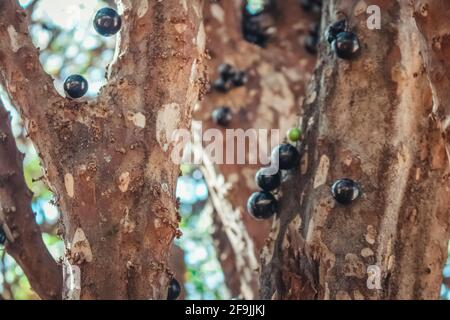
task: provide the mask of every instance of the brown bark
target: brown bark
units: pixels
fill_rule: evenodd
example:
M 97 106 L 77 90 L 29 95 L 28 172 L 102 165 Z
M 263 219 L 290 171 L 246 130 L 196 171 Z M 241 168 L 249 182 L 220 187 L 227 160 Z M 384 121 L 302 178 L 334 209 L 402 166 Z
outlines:
M 290 181 L 284 185 L 279 218 L 275 221 L 269 244 L 263 257 L 262 298 L 271 299 L 438 299 L 443 265 L 446 259 L 450 225 L 448 163 L 445 153 L 444 141 L 435 122 L 429 118 L 432 108 L 431 93 L 419 50 L 419 36 L 412 17 L 412 9 L 407 1 L 379 1 L 370 3 L 381 7 L 382 21 L 381 30 L 369 30 L 366 25 L 366 3 L 351 1 L 328 1 L 324 7 L 322 29 L 344 13 L 348 16 L 350 25 L 357 34 L 362 45 L 361 56 L 353 61 L 338 60 L 330 50 L 327 43 L 322 39 L 320 61 L 305 104 L 301 125 L 305 134 L 305 140 L 299 147 L 303 154 L 301 167 L 293 172 Z M 354 179 L 362 185 L 363 196 L 349 206 L 338 205 L 330 195 L 330 186 L 335 180 L 344 177 Z M 377 290 L 367 284 L 373 269 L 375 280 L 379 270 L 381 288 Z
M 450 101 L 450 77 L 449 73 L 450 69 L 450 22 L 448 18 L 450 11 L 450 2 L 443 0 L 433 1 L 417 0 L 414 3 L 414 13 L 415 21 L 419 29 L 422 50 L 421 54 L 424 60 L 426 69 L 433 93 L 433 119 L 441 129 L 445 143 L 448 159 L 450 159 L 450 105 L 448 101 Z
M 172 246 L 171 254 L 169 260 L 169 265 L 173 273 L 174 278 L 178 281 L 181 287 L 181 292 L 179 297 L 178 300 L 184 300 L 186 295 L 185 289 L 184 287 L 186 268 L 184 261 L 184 251 L 179 247 L 175 245 Z
M 62 275 L 61 269 L 48 251 L 41 236 L 41 232 L 31 208 L 32 194 L 26 185 L 23 173 L 23 156 L 17 149 L 11 129 L 9 116 L 0 99 L 0 227 L 5 233 L 7 237 L 6 250 L 17 262 L 25 273 L 33 290 L 43 299 L 61 299 Z
M 221 267 L 225 277 L 224 276 L 225 283 L 230 292 L 231 298 L 241 297 L 241 281 L 238 273 L 236 269 L 236 255 L 225 231 L 225 229 L 219 216 L 211 208 L 211 213 L 213 216 L 213 229 L 212 236 L 214 244 Z
M 64 299 L 166 299 L 167 286 L 171 273 L 168 266 L 168 258 L 173 238 L 178 235 L 178 220 L 175 195 L 175 186 L 180 167 L 171 161 L 170 155 L 174 146 L 171 140 L 172 130 L 190 127 L 191 112 L 202 88 L 202 65 L 205 40 L 201 9 L 202 0 L 186 1 L 171 0 L 161 1 L 121 1 L 119 6 L 123 19 L 115 60 L 109 71 L 109 82 L 97 99 L 75 101 L 62 98 L 55 92 L 50 77 L 44 73 L 38 59 L 38 53 L 29 39 L 25 14 L 13 0 L 0 3 L 0 77 L 13 101 L 29 124 L 28 131 L 42 158 L 49 184 L 58 197 L 62 216 L 61 230 L 66 246 L 65 265 L 66 275 Z
M 233 1 L 211 2 L 204 6 L 205 26 L 207 37 L 207 48 L 211 58 L 208 62 L 209 77 L 211 82 L 218 78 L 217 69 L 220 64 L 228 63 L 238 70 L 244 70 L 248 73 L 249 81 L 245 86 L 233 89 L 226 94 L 212 91 L 206 96 L 195 113 L 194 118 L 202 121 L 204 131 L 210 128 L 218 128 L 211 120 L 211 114 L 216 107 L 226 105 L 233 109 L 233 119 L 228 128 L 251 129 L 280 129 L 281 139 L 290 127 L 295 126 L 298 107 L 304 96 L 305 85 L 310 77 L 316 58 L 305 51 L 303 41 L 316 17 L 303 13 L 297 0 L 277 1 L 277 8 L 273 15 L 276 31 L 265 49 L 244 41 L 241 30 L 242 0 Z M 255 174 L 261 164 L 249 164 L 249 155 L 246 154 L 247 164 L 230 164 L 216 165 L 213 175 L 205 175 L 213 197 L 219 197 L 218 201 L 213 201 L 218 218 L 236 215 L 236 220 L 243 221 L 244 229 L 239 232 L 248 234 L 248 246 L 253 247 L 254 254 L 246 251 L 250 260 L 259 259 L 259 252 L 263 247 L 270 229 L 270 221 L 256 221 L 247 213 L 246 202 L 251 193 L 258 189 L 254 181 Z M 248 269 L 251 264 L 236 264 L 236 255 L 243 255 L 242 250 L 237 252 L 219 253 L 219 257 L 223 257 L 222 265 L 231 291 L 237 295 L 235 286 L 245 280 L 240 278 L 246 271 L 251 276 L 247 280 L 252 292 L 242 295 L 248 299 L 258 297 L 259 288 L 257 266 L 243 272 L 242 268 Z M 221 232 L 216 231 L 218 247 L 233 250 L 225 230 Z M 226 222 L 217 224 L 215 229 L 229 227 Z M 223 178 L 223 183 L 207 179 Z M 236 236 L 238 243 L 241 236 Z

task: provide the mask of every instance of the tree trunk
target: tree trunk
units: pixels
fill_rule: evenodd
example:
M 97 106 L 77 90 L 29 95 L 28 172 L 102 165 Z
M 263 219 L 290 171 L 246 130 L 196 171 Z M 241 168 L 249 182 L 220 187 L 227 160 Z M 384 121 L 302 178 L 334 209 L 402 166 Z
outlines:
M 435 1 L 418 0 L 414 2 L 414 14 L 415 20 L 420 32 L 420 36 L 422 53 L 433 94 L 433 119 L 441 130 L 446 148 L 448 158 L 450 159 L 450 106 L 448 102 L 450 99 L 450 78 L 449 74 L 450 68 L 450 49 L 449 45 L 450 27 L 450 22 L 447 17 L 450 12 L 450 2 L 441 0 Z
M 54 90 L 52 80 L 43 72 L 38 59 L 38 52 L 29 39 L 26 15 L 14 0 L 7 0 L 0 3 L 0 80 L 28 123 L 28 133 L 35 144 L 43 161 L 49 185 L 58 198 L 58 204 L 62 214 L 61 231 L 66 247 L 64 262 L 65 277 L 63 294 L 65 299 L 165 299 L 171 272 L 168 266 L 168 257 L 172 241 L 179 234 L 175 187 L 180 167 L 169 159 L 173 147 L 172 132 L 177 129 L 190 127 L 191 113 L 203 87 L 203 67 L 205 36 L 202 20 L 202 0 L 184 1 L 173 0 L 159 1 L 119 1 L 119 9 L 123 19 L 115 59 L 108 72 L 108 83 L 97 99 L 76 101 L 62 98 Z
M 438 299 L 450 231 L 450 117 L 449 102 L 450 70 L 449 23 L 450 4 L 443 0 L 372 0 L 381 10 L 381 30 L 368 29 L 367 1 L 335 0 L 323 1 L 321 35 L 329 24 L 345 17 L 362 45 L 361 55 L 352 60 L 338 59 L 322 35 L 316 69 L 306 89 L 316 59 L 305 52 L 302 41 L 315 17 L 303 14 L 296 0 L 277 1 L 277 9 L 270 14 L 276 31 L 264 49 L 243 41 L 240 22 L 242 6 L 241 0 L 212 1 L 203 7 L 203 0 L 117 1 L 123 22 L 113 63 L 108 67 L 108 83 L 96 99 L 69 100 L 58 95 L 39 62 L 39 51 L 34 47 L 28 33 L 29 18 L 15 0 L 0 0 L 0 82 L 25 120 L 27 131 L 42 158 L 46 179 L 57 200 L 62 215 L 60 229 L 66 248 L 62 270 L 46 250 L 30 208 L 31 197 L 23 181 L 21 158 L 15 146 L 4 112 L 0 105 L 0 226 L 7 236 L 6 249 L 22 267 L 33 288 L 43 299 L 80 299 L 166 299 L 170 277 L 184 273 L 179 257 L 169 261 L 173 238 L 180 235 L 175 189 L 180 167 L 170 159 L 175 146 L 172 136 L 173 130 L 190 128 L 194 106 L 198 107 L 194 117 L 202 121 L 203 130 L 216 127 L 210 120 L 213 108 L 227 104 L 234 113 L 229 128 L 280 129 L 281 136 L 291 127 L 300 126 L 305 136 L 298 144 L 302 163 L 288 174 L 276 196 L 281 207 L 272 224 L 254 221 L 245 211 L 247 197 L 255 190 L 254 175 L 258 165 L 216 165 L 207 156 L 202 166 L 216 214 L 216 238 L 230 289 L 247 299 Z M 226 94 L 211 91 L 203 103 L 198 103 L 205 92 L 207 66 L 214 81 L 217 77 L 216 67 L 225 61 L 248 73 L 249 83 Z M 362 195 L 347 206 L 335 202 L 329 188 L 338 178 L 353 178 L 361 187 Z M 205 153 L 201 145 L 194 145 L 195 152 Z
M 206 96 L 194 114 L 194 118 L 201 121 L 204 131 L 211 128 L 221 129 L 225 137 L 225 131 L 211 121 L 211 115 L 215 108 L 221 106 L 230 106 L 234 115 L 228 129 L 279 129 L 281 137 L 292 127 L 296 125 L 296 113 L 304 95 L 305 84 L 309 81 L 316 59 L 315 55 L 306 52 L 303 45 L 303 40 L 318 17 L 302 11 L 297 0 L 277 1 L 277 8 L 270 13 L 276 32 L 271 38 L 265 48 L 259 47 L 244 40 L 241 28 L 243 1 L 239 0 L 206 3 L 204 8 L 205 26 L 207 37 L 207 50 L 211 57 L 208 63 L 209 77 L 212 82 L 220 77 L 217 71 L 219 65 L 229 63 L 237 70 L 245 70 L 249 79 L 246 85 L 223 93 L 213 90 Z M 248 152 L 245 164 L 217 164 L 205 176 L 215 205 L 216 223 L 215 240 L 219 242 L 218 247 L 228 251 L 227 255 L 220 251 L 218 256 L 223 258 L 222 265 L 228 283 L 233 294 L 241 293 L 244 298 L 251 299 L 259 296 L 259 277 L 257 261 L 270 230 L 270 221 L 256 221 L 247 213 L 246 204 L 249 197 L 257 188 L 254 178 L 256 171 L 262 165 L 249 163 L 250 156 Z M 237 233 L 225 231 L 232 226 L 220 219 L 229 219 L 235 215 L 236 227 L 242 221 L 242 228 L 234 227 Z M 252 252 L 241 250 L 242 237 L 246 239 L 243 246 L 252 248 Z M 226 139 L 225 144 L 230 146 L 230 141 Z M 247 258 L 235 256 L 246 254 Z M 238 283 L 241 290 L 235 290 Z M 258 150 L 248 150 L 256 154 Z M 240 258 L 244 263 L 237 263 Z M 232 236 L 236 239 L 225 239 Z M 233 246 L 229 241 L 237 243 Z
M 438 299 L 450 229 L 449 168 L 439 124 L 431 117 L 432 103 L 430 87 L 419 51 L 419 34 L 415 26 L 412 8 L 406 0 L 393 1 L 372 1 L 381 8 L 382 20 L 381 30 L 370 30 L 367 26 L 366 5 L 364 1 L 327 1 L 323 7 L 322 29 L 347 14 L 350 26 L 357 34 L 362 45 L 361 55 L 353 61 L 338 60 L 325 41 L 321 42 L 319 64 L 303 107 L 301 126 L 305 134 L 305 140 L 299 145 L 302 155 L 302 164 L 284 185 L 280 202 L 281 208 L 262 259 L 262 298 L 270 299 Z M 330 187 L 335 180 L 344 177 L 351 178 L 361 185 L 363 195 L 347 207 L 336 203 L 330 194 Z

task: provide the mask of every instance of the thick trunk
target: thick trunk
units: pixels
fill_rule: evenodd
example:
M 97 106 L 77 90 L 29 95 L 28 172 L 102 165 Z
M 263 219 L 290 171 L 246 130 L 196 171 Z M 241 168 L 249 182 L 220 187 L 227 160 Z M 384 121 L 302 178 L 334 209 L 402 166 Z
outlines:
M 76 101 L 60 98 L 54 91 L 51 80 L 43 72 L 37 59 L 37 53 L 27 35 L 27 21 L 15 1 L 2 1 L 0 13 L 1 77 L 13 101 L 30 124 L 28 130 L 41 155 L 50 185 L 57 196 L 62 215 L 61 230 L 67 249 L 64 261 L 65 277 L 64 299 L 166 299 L 167 287 L 171 274 L 168 261 L 172 240 L 179 234 L 175 187 L 180 167 L 169 158 L 173 149 L 172 130 L 190 127 L 192 108 L 197 101 L 204 82 L 202 67 L 205 37 L 202 21 L 202 0 L 186 1 L 171 0 L 161 1 L 120 1 L 119 6 L 123 19 L 123 26 L 119 37 L 115 60 L 109 71 L 109 82 L 95 101 Z
M 195 113 L 194 118 L 202 121 L 203 131 L 212 128 L 222 129 L 211 121 L 211 114 L 216 107 L 228 106 L 232 109 L 233 119 L 227 129 L 279 129 L 281 140 L 288 129 L 296 125 L 296 114 L 303 98 L 305 85 L 309 80 L 316 60 L 315 56 L 306 52 L 303 46 L 303 40 L 318 17 L 304 13 L 296 0 L 277 1 L 277 8 L 271 14 L 276 31 L 264 49 L 245 41 L 241 29 L 242 9 L 243 1 L 237 0 L 219 2 L 210 2 L 204 6 L 205 26 L 207 37 L 207 48 L 211 58 L 208 62 L 209 77 L 212 82 L 219 77 L 217 70 L 218 66 L 224 63 L 228 63 L 238 70 L 246 70 L 249 82 L 244 86 L 222 93 L 213 90 L 206 96 Z M 270 230 L 270 221 L 256 221 L 247 213 L 246 202 L 251 193 L 258 189 L 254 181 L 255 172 L 262 164 L 249 164 L 249 154 L 246 154 L 246 164 L 219 164 L 215 166 L 215 173 L 205 175 L 214 201 L 217 217 L 216 234 L 219 248 L 235 251 L 226 253 L 219 251 L 219 257 L 223 258 L 222 265 L 231 291 L 236 294 L 236 286 L 240 284 L 242 296 L 248 299 L 258 297 L 259 293 L 257 260 Z M 227 234 L 226 228 L 237 228 L 238 223 L 232 224 L 219 220 L 228 218 L 235 214 L 235 220 L 243 221 L 242 228 L 237 234 L 232 232 Z M 241 250 L 239 244 L 232 245 L 233 242 L 241 242 L 243 238 L 247 239 L 244 247 L 253 247 L 253 252 Z M 249 257 L 236 257 L 245 254 Z M 225 239 L 232 236 L 237 239 Z M 229 146 L 231 141 L 224 141 Z M 240 258 L 244 263 L 237 263 Z M 224 229 L 221 233 L 217 228 Z M 257 150 L 250 150 L 256 154 Z
M 419 50 L 419 34 L 415 26 L 412 9 L 407 1 L 372 1 L 381 8 L 382 20 L 381 30 L 368 30 L 366 8 L 364 1 L 328 1 L 324 9 L 322 28 L 335 21 L 345 13 L 349 18 L 349 24 L 357 34 L 362 45 L 361 56 L 353 61 L 338 60 L 322 39 L 320 61 L 305 104 L 301 124 L 306 137 L 299 148 L 303 151 L 302 163 L 284 186 L 279 217 L 275 220 L 270 242 L 263 256 L 262 297 L 268 299 L 389 299 L 438 298 L 450 228 L 449 165 L 439 127 L 430 117 L 432 110 L 431 92 Z M 330 187 L 335 180 L 344 177 L 350 178 L 361 184 L 363 195 L 348 206 L 337 204 L 331 196 Z
M 256 187 L 253 181 L 256 165 L 215 165 L 207 158 L 203 168 L 221 229 L 218 247 L 233 251 L 225 259 L 234 272 L 230 287 L 247 299 L 259 296 L 265 299 L 438 299 L 450 229 L 450 146 L 449 75 L 448 20 L 450 4 L 443 0 L 375 0 L 370 4 L 381 7 L 381 30 L 368 30 L 365 1 L 323 1 L 322 29 L 346 15 L 351 29 L 356 32 L 362 45 L 361 56 L 351 61 L 339 60 L 323 38 L 316 72 L 304 99 L 305 83 L 309 78 L 314 60 L 303 51 L 301 39 L 309 29 L 309 20 L 304 18 L 295 0 L 279 1 L 274 19 L 277 31 L 265 50 L 244 42 L 240 33 L 240 1 L 212 1 L 202 8 L 203 0 L 118 1 L 123 24 L 114 61 L 108 71 L 109 83 L 95 100 L 71 100 L 60 97 L 54 89 L 52 80 L 43 70 L 28 34 L 28 19 L 15 0 L 1 0 L 0 5 L 0 81 L 27 123 L 27 130 L 41 156 L 49 185 L 56 195 L 62 215 L 60 230 L 65 242 L 63 299 L 166 299 L 171 270 L 169 256 L 173 238 L 179 235 L 175 186 L 180 168 L 169 159 L 173 149 L 172 130 L 190 127 L 192 109 L 204 91 L 204 50 L 207 45 L 211 53 L 210 70 L 225 62 L 249 73 L 249 83 L 226 94 L 210 93 L 196 114 L 206 130 L 215 126 L 210 122 L 211 112 L 218 105 L 230 105 L 234 116 L 229 128 L 279 128 L 282 135 L 295 124 L 294 114 L 300 113 L 299 125 L 306 136 L 298 146 L 303 156 L 300 167 L 292 171 L 279 192 L 280 211 L 273 222 L 268 240 L 263 240 L 271 226 L 252 220 L 245 211 L 246 198 Z M 29 207 L 30 194 L 24 187 L 19 156 L 11 139 L 3 140 L 4 132 L 10 131 L 0 116 L 0 222 L 8 235 L 7 249 L 23 268 L 41 298 L 59 298 L 61 289 L 60 269 L 46 251 Z M 359 182 L 363 195 L 346 207 L 335 202 L 329 190 L 334 180 L 345 177 Z M 257 257 L 262 247 L 261 282 L 259 287 Z M 202 18 L 204 7 L 209 20 L 204 28 Z

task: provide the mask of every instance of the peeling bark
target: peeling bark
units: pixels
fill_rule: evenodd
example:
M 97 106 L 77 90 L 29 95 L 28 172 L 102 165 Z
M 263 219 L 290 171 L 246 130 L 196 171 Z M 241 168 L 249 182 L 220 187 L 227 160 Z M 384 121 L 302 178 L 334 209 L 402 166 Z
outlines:
M 231 297 L 242 297 L 241 293 L 240 284 L 241 281 L 239 275 L 238 271 L 236 269 L 236 256 L 232 246 L 225 231 L 225 229 L 220 218 L 214 211 L 212 204 L 211 205 L 211 214 L 213 218 L 213 230 L 212 235 L 213 241 L 222 270 L 225 276 L 224 279 L 226 285 L 230 292 Z
M 445 143 L 448 158 L 450 162 L 450 105 L 448 101 L 450 101 L 450 78 L 449 74 L 450 68 L 450 22 L 448 18 L 450 11 L 450 2 L 443 0 L 433 1 L 419 0 L 414 1 L 414 14 L 416 25 L 419 27 L 422 52 L 421 53 L 424 60 L 433 95 L 433 118 L 437 123 L 441 130 Z
M 223 178 L 219 177 L 211 160 L 204 156 L 203 173 L 210 193 L 210 197 L 219 218 L 223 225 L 224 231 L 235 255 L 235 263 L 236 273 L 239 277 L 240 291 L 241 295 L 246 299 L 255 299 L 254 293 L 258 286 L 258 280 L 255 274 L 258 267 L 258 263 L 255 254 L 253 242 L 248 233 L 246 227 L 241 218 L 240 212 L 232 207 L 231 203 L 227 200 L 225 196 L 227 188 L 223 182 Z
M 119 35 L 115 59 L 109 70 L 109 81 L 96 100 L 69 100 L 58 96 L 48 75 L 44 73 L 38 59 L 38 51 L 34 48 L 28 35 L 26 14 L 15 1 L 7 0 L 0 3 L 0 78 L 14 103 L 28 122 L 28 133 L 35 144 L 43 161 L 49 185 L 58 198 L 58 204 L 62 213 L 61 232 L 66 245 L 65 268 L 73 273 L 66 275 L 65 291 L 72 297 L 83 299 L 165 299 L 171 273 L 168 261 L 172 240 L 179 235 L 175 190 L 176 181 L 179 174 L 179 166 L 171 161 L 170 156 L 173 147 L 172 130 L 190 127 L 192 110 L 203 89 L 204 34 L 202 20 L 202 0 L 186 1 L 171 0 L 161 1 L 119 1 L 118 7 L 123 19 L 123 27 Z M 81 231 L 85 238 L 77 238 L 77 229 Z M 78 267 L 80 272 L 80 283 L 77 283 Z M 76 281 L 69 286 L 68 279 Z
M 24 272 L 28 279 L 32 289 L 43 299 L 61 299 L 62 273 L 60 268 L 50 254 L 43 241 L 40 229 L 35 220 L 35 216 L 31 209 L 32 194 L 26 185 L 23 173 L 23 156 L 17 149 L 11 129 L 9 115 L 0 100 L 0 227 L 5 233 L 7 237 L 6 250 L 17 262 Z
M 407 1 L 379 1 L 371 3 L 380 6 L 382 14 L 382 30 L 369 30 L 366 26 L 365 1 L 330 1 L 323 7 L 322 30 L 344 13 L 348 16 L 350 25 L 357 34 L 362 44 L 362 55 L 353 61 L 338 60 L 330 50 L 327 43 L 322 38 L 319 65 L 304 105 L 301 124 L 306 139 L 298 146 L 303 155 L 301 166 L 292 173 L 289 181 L 283 186 L 280 212 L 262 259 L 262 298 L 270 299 L 437 299 L 442 278 L 442 268 L 446 259 L 450 227 L 449 167 L 439 126 L 429 118 L 432 111 L 432 95 L 419 51 L 419 34 L 415 26 L 412 8 Z M 338 205 L 331 196 L 330 187 L 335 180 L 346 176 L 362 184 L 363 196 L 349 206 Z
M 71 100 L 60 97 L 53 87 L 52 80 L 43 70 L 29 36 L 27 15 L 14 0 L 2 0 L 0 4 L 0 81 L 25 120 L 28 132 L 42 159 L 48 184 L 57 197 L 62 216 L 60 230 L 66 245 L 63 290 L 57 289 L 59 275 L 49 283 L 34 284 L 34 276 L 50 277 L 47 269 L 31 270 L 49 259 L 35 225 L 30 224 L 25 236 L 16 238 L 15 228 L 30 218 L 29 195 L 24 188 L 20 194 L 23 215 L 12 215 L 12 191 L 0 187 L 1 208 L 10 208 L 5 216 L 9 248 L 42 298 L 57 298 L 62 291 L 65 299 L 165 299 L 171 274 L 169 256 L 173 238 L 179 235 L 175 190 L 179 169 L 170 159 L 173 129 L 189 128 L 194 105 L 205 92 L 205 46 L 210 48 L 209 68 L 213 70 L 224 61 L 249 72 L 250 83 L 227 94 L 211 93 L 199 107 L 196 118 L 203 121 L 205 129 L 213 126 L 210 121 L 211 110 L 218 105 L 230 105 L 234 114 L 231 128 L 280 128 L 282 134 L 296 123 L 293 114 L 300 113 L 299 125 L 306 136 L 298 146 L 302 156 L 301 165 L 290 173 L 279 192 L 280 210 L 265 241 L 269 224 L 253 221 L 245 212 L 246 197 L 256 188 L 253 181 L 256 166 L 213 165 L 208 158 L 203 168 L 213 204 L 227 242 L 242 298 L 250 299 L 258 296 L 258 253 L 262 246 L 260 298 L 270 299 L 438 299 L 450 229 L 449 111 L 448 106 L 448 16 L 450 5 L 443 1 L 373 0 L 382 10 L 382 30 L 367 29 L 366 1 L 324 1 L 321 29 L 345 15 L 362 43 L 362 55 L 353 61 L 338 60 L 322 38 L 319 63 L 305 98 L 305 82 L 309 79 L 314 60 L 305 53 L 297 37 L 305 34 L 310 26 L 294 0 L 281 1 L 274 17 L 277 33 L 265 50 L 244 42 L 239 30 L 240 1 L 211 2 L 206 7 L 207 24 L 202 24 L 203 0 L 119 1 L 119 10 L 123 18 L 123 29 L 119 34 L 115 58 L 108 71 L 108 82 L 96 100 Z M 362 185 L 363 196 L 349 206 L 338 205 L 331 196 L 330 187 L 335 180 L 344 177 L 352 178 Z M 36 242 L 33 246 L 21 248 L 14 254 L 14 245 L 27 240 Z M 59 274 L 59 268 L 49 260 L 53 275 Z M 16 174 L 12 185 L 23 183 L 21 175 Z M 13 162 L 15 172 L 21 172 L 20 164 Z
M 244 41 L 241 29 L 242 1 L 234 1 L 212 2 L 204 6 L 205 26 L 207 38 L 207 48 L 211 58 L 208 62 L 211 82 L 218 78 L 217 69 L 220 64 L 228 63 L 238 70 L 244 70 L 248 73 L 249 81 L 245 86 L 233 89 L 226 94 L 212 91 L 206 96 L 195 113 L 194 118 L 202 121 L 203 129 L 218 128 L 211 120 L 211 114 L 216 107 L 226 105 L 233 110 L 233 118 L 229 128 L 251 129 L 280 129 L 281 140 L 287 131 L 296 124 L 296 114 L 304 96 L 305 85 L 310 78 L 316 58 L 305 51 L 303 47 L 303 40 L 315 18 L 304 13 L 296 0 L 277 1 L 277 10 L 273 12 L 274 24 L 277 31 L 264 49 Z M 246 157 L 247 164 L 224 164 L 215 166 L 216 176 L 224 179 L 227 190 L 220 201 L 214 202 L 219 221 L 221 215 L 226 217 L 231 214 L 236 214 L 236 218 L 243 221 L 245 229 L 254 248 L 254 255 L 258 258 L 270 229 L 270 221 L 256 221 L 247 213 L 246 202 L 251 193 L 258 189 L 253 177 L 261 164 L 249 164 L 249 153 Z M 235 264 L 241 252 L 230 252 L 223 255 L 221 251 L 218 255 L 226 260 L 221 262 L 228 282 L 234 286 L 243 280 L 238 278 L 242 273 L 239 268 L 228 266 Z M 252 297 L 259 297 L 258 273 L 256 269 L 250 271 L 252 279 Z M 223 243 L 217 245 L 222 248 L 229 248 L 229 241 L 222 236 L 226 231 L 216 233 L 216 240 Z M 215 185 L 216 181 L 207 181 L 209 185 Z M 229 211 L 220 213 L 225 207 L 229 207 Z M 270 146 L 259 145 L 260 148 L 270 148 Z M 215 226 L 225 228 L 225 223 Z M 236 290 L 230 289 L 236 295 Z M 225 141 L 228 145 L 231 141 Z

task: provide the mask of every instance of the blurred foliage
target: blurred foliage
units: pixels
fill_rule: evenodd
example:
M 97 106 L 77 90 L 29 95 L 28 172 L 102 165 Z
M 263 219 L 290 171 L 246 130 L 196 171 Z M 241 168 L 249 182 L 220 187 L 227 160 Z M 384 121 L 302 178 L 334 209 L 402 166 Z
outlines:
M 177 188 L 177 195 L 180 201 L 180 213 L 182 217 L 180 227 L 183 233 L 182 237 L 176 240 L 176 244 L 180 246 L 185 253 L 185 261 L 187 272 L 185 282 L 185 287 L 188 299 L 229 299 L 229 293 L 224 283 L 224 277 L 211 236 L 213 224 L 212 217 L 212 209 L 208 201 L 208 190 L 201 171 L 195 167 L 187 166 L 182 166 L 182 170 L 183 176 L 179 177 Z
M 443 270 L 443 274 L 444 280 L 443 278 L 443 283 L 441 286 L 441 298 L 445 300 L 450 300 L 450 244 L 449 242 L 448 253 L 448 257 L 447 262 Z

